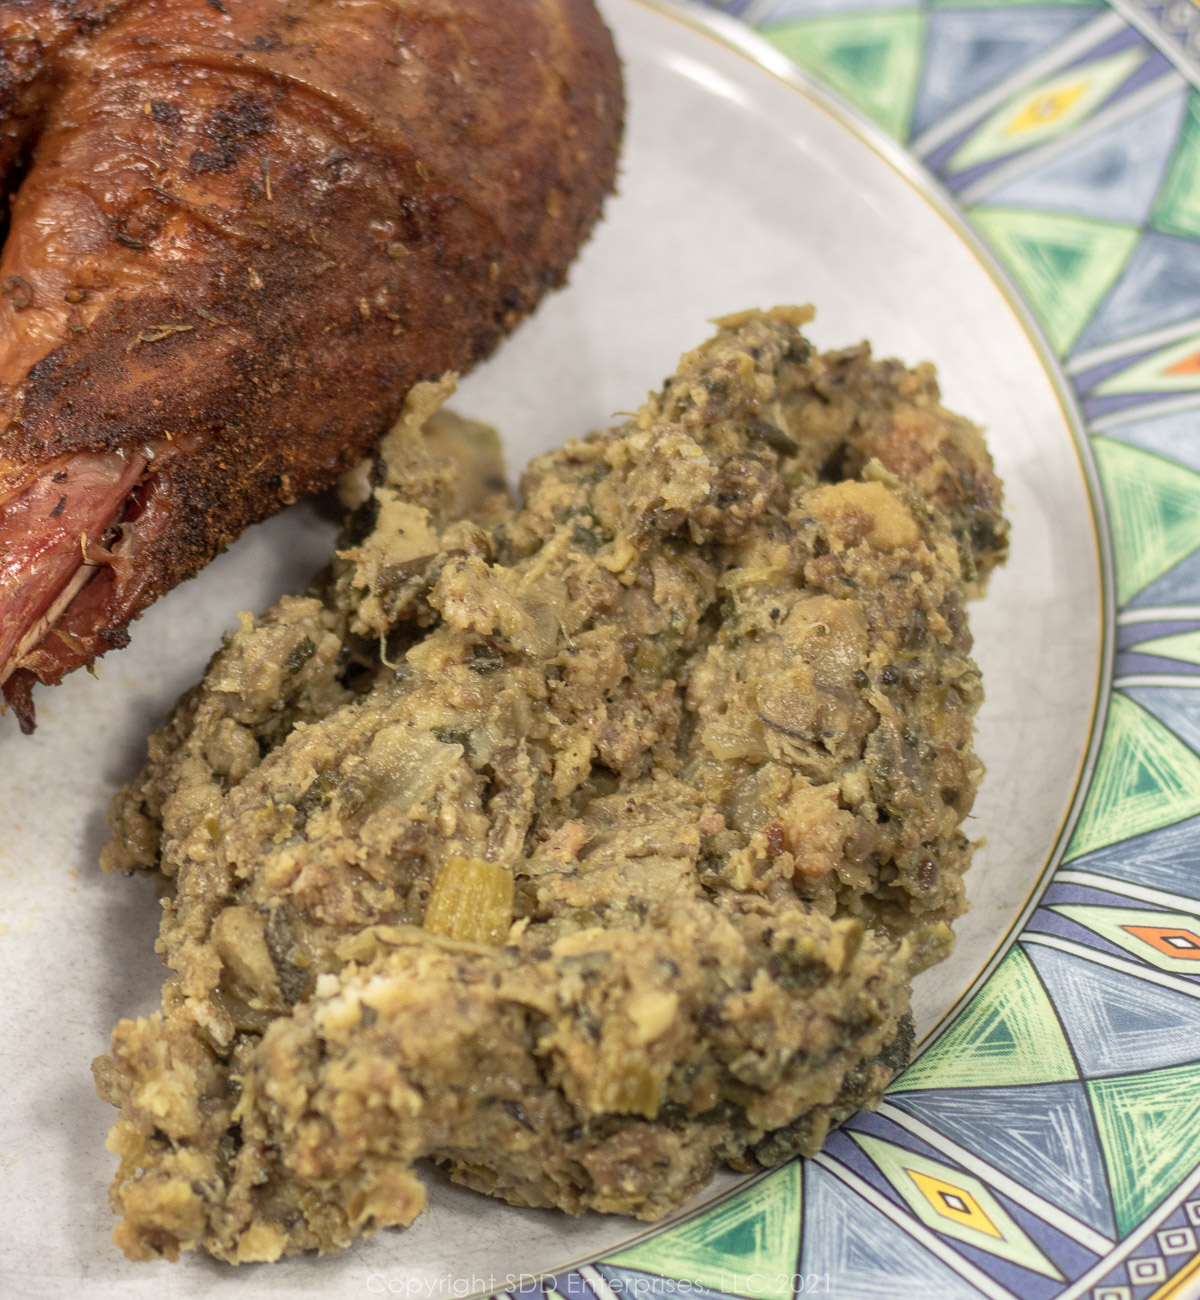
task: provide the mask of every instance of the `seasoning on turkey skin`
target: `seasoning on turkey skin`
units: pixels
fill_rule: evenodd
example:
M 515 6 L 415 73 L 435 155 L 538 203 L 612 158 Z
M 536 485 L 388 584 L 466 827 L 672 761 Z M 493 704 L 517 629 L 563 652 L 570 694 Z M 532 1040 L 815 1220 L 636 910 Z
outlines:
M 831 1125 L 875 1101 L 909 1054 L 911 976 L 947 954 L 972 847 L 961 829 L 982 772 L 970 744 L 981 689 L 963 606 L 1006 550 L 1000 488 L 978 429 L 939 406 L 932 368 L 873 361 L 866 346 L 819 356 L 798 332 L 809 310 L 782 308 L 728 318 L 633 419 L 534 460 L 517 507 L 496 491 L 500 465 L 485 431 L 434 411 L 445 391 L 419 388 L 374 467 L 372 497 L 351 516 L 336 562 L 310 596 L 287 598 L 234 633 L 152 743 L 146 771 L 114 801 L 107 869 L 160 871 L 170 884 L 159 947 L 171 969 L 160 1015 L 120 1024 L 96 1071 L 101 1093 L 122 1109 L 109 1144 L 122 1160 L 113 1191 L 118 1243 L 134 1259 L 201 1247 L 228 1261 L 266 1260 L 413 1220 L 426 1202 L 413 1162 L 432 1157 L 462 1183 L 517 1204 L 660 1217 L 700 1188 L 721 1161 L 746 1170 L 817 1150 Z
M 477 363 L 564 277 L 613 186 L 624 102 L 612 38 L 588 0 L 0 0 L 0 553 L 0 688 L 25 732 L 34 729 L 33 689 L 128 643 L 130 622 L 155 599 L 199 570 L 250 524 L 329 484 L 374 448 L 413 385 Z

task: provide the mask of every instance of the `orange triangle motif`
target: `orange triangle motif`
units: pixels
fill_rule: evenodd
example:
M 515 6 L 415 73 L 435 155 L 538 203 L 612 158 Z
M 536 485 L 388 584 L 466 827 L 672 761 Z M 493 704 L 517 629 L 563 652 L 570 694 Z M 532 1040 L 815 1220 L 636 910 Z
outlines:
M 1134 937 L 1140 939 L 1164 955 L 1179 959 L 1200 961 L 1200 935 L 1182 927 L 1145 926 L 1123 925 L 1121 928 Z
M 1168 376 L 1182 376 L 1196 374 L 1200 374 L 1200 350 L 1179 360 L 1166 369 L 1164 373 Z

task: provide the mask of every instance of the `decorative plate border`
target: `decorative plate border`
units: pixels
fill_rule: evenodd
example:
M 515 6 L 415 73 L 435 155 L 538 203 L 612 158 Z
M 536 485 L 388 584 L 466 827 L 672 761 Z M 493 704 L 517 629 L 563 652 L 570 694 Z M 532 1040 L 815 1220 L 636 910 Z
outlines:
M 877 1113 L 855 1116 L 814 1159 L 791 1163 L 602 1260 L 526 1284 L 518 1300 L 599 1300 L 837 1295 L 849 1300 L 917 1295 L 947 1300 L 1165 1300 L 1200 1294 L 1200 0 L 707 0 L 766 36 L 776 70 L 780 52 L 878 126 L 927 173 L 1000 264 L 1066 377 L 1065 401 L 1080 414 L 1099 477 L 1098 505 L 1115 597 L 1115 677 L 1103 681 L 1104 719 L 1067 843 L 989 975 L 894 1086 Z

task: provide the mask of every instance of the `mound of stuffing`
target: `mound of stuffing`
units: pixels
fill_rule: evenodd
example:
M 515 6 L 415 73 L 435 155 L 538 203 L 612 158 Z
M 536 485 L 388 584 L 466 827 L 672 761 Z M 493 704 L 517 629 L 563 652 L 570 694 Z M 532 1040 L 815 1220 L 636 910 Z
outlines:
M 982 773 L 970 739 L 981 690 L 964 609 L 1007 546 L 999 485 L 978 429 L 940 406 L 933 369 L 873 360 L 866 345 L 819 356 L 799 332 L 809 310 L 784 308 L 729 317 L 633 419 L 534 460 L 516 505 L 507 498 L 494 434 L 436 410 L 450 384 L 421 386 L 383 447 L 332 566 L 307 596 L 285 598 L 257 620 L 247 615 L 152 742 L 145 772 L 115 799 L 107 869 L 158 871 L 170 884 L 159 946 L 170 968 L 160 1015 L 120 1023 L 96 1071 L 101 1093 L 122 1110 L 109 1142 L 122 1161 L 113 1192 L 118 1244 L 134 1259 L 202 1247 L 226 1261 L 268 1260 L 414 1220 L 426 1202 L 413 1162 L 430 1157 L 461 1183 L 516 1204 L 661 1217 L 701 1187 L 720 1161 L 747 1170 L 817 1150 L 831 1125 L 873 1102 L 908 1057 L 911 977 L 948 953 L 972 849 L 961 828 Z

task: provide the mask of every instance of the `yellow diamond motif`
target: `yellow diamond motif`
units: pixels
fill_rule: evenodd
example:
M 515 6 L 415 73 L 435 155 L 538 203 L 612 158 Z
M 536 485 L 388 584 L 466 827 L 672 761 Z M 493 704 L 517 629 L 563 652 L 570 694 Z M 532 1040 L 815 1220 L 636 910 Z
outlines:
M 1061 72 L 1022 89 L 988 115 L 966 139 L 946 165 L 951 172 L 959 172 L 1056 139 L 1081 124 L 1140 67 L 1147 57 L 1145 49 L 1137 46 Z
M 1061 87 L 1040 95 L 1025 105 L 1004 127 L 1005 135 L 1018 136 L 1028 130 L 1052 126 L 1080 100 L 1090 87 L 1088 81 L 1080 81 L 1072 85 Z
M 932 1175 L 910 1168 L 905 1169 L 923 1193 L 936 1213 L 957 1223 L 974 1228 L 998 1239 L 1004 1236 L 984 1211 L 970 1191 Z
M 979 1177 L 885 1139 L 858 1130 L 843 1130 L 862 1148 L 884 1179 L 899 1193 L 915 1216 L 932 1230 L 1057 1281 L 1064 1281 L 1063 1274 L 1019 1225 Z

